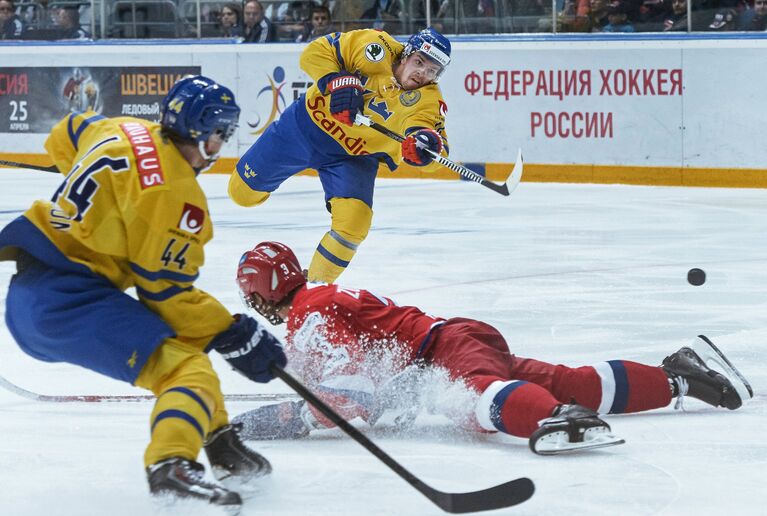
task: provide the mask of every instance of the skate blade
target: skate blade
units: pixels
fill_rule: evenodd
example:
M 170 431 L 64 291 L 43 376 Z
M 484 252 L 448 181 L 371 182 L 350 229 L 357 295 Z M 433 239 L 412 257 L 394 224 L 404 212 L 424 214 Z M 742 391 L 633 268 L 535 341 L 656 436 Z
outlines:
M 693 344 L 692 348 L 707 366 L 723 374 L 731 383 L 740 397 L 742 402 L 753 397 L 753 390 L 750 384 L 746 379 L 714 344 L 704 335 L 699 335 Z
M 570 442 L 568 433 L 564 431 L 553 432 L 539 438 L 535 445 L 534 452 L 541 455 L 553 455 L 578 452 L 585 450 L 589 450 L 624 444 L 625 440 L 613 434 L 606 428 L 595 427 L 586 430 L 584 434 L 584 441 L 580 442 Z
M 228 472 L 220 472 L 213 470 L 214 476 L 220 484 L 229 490 L 234 491 L 239 493 L 241 497 L 245 500 L 255 497 L 257 495 L 262 494 L 264 489 L 262 479 L 269 474 L 263 473 L 244 478 L 240 476 L 233 476 L 228 474 Z M 215 473 L 225 474 L 226 476 L 220 477 Z
M 171 493 L 165 493 L 152 495 L 152 500 L 153 514 L 160 516 L 172 516 L 180 514 L 199 514 L 202 510 L 204 514 L 217 513 L 228 516 L 237 516 L 241 513 L 242 505 L 218 505 L 212 504 L 206 500 L 189 497 L 181 497 Z

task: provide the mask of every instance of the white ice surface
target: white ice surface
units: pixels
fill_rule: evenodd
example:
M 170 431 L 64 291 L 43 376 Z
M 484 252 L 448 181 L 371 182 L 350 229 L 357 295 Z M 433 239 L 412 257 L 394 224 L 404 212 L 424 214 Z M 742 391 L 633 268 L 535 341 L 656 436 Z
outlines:
M 407 435 L 394 435 L 386 424 L 365 432 L 389 454 L 434 488 L 451 492 L 482 489 L 523 475 L 532 478 L 538 490 L 524 505 L 487 514 L 650 515 L 763 514 L 767 480 L 767 404 L 762 393 L 767 377 L 767 194 L 766 190 L 539 184 L 524 183 L 507 199 L 472 183 L 383 180 L 377 187 L 373 229 L 340 283 L 377 291 L 442 316 L 469 316 L 494 324 L 507 336 L 513 353 L 576 366 L 620 358 L 655 364 L 700 333 L 710 336 L 751 381 L 757 396 L 735 413 L 689 400 L 684 414 L 669 408 L 648 413 L 607 417 L 615 432 L 626 439 L 626 445 L 574 456 L 541 457 L 531 454 L 524 441 L 501 435 L 472 435 L 454 429 L 446 418 L 426 416 Z M 71 404 L 32 402 L 0 389 L 0 515 L 66 515 L 221 514 L 217 509 L 194 503 L 164 509 L 151 503 L 142 466 L 151 403 Z M 340 431 L 328 431 L 300 442 L 255 443 L 276 468 L 245 505 L 242 514 L 287 515 L 441 515 L 441 511 Z M 216 230 L 198 285 L 221 299 L 233 311 L 242 311 L 233 275 L 240 253 L 261 240 L 280 240 L 292 246 L 305 265 L 329 224 L 317 178 L 291 178 L 263 207 L 240 209 L 226 198 L 226 176 L 202 176 Z M 0 330 L 0 375 L 22 387 L 45 394 L 138 393 L 134 388 L 69 365 L 40 363 L 21 353 L 3 325 Z M 7 224 L 38 197 L 49 198 L 60 179 L 48 173 L 1 170 L 0 175 L 0 224 Z M 278 380 L 265 386 L 248 383 L 214 357 L 226 393 L 289 392 Z M 693 266 L 705 269 L 709 280 L 699 288 L 686 283 L 686 271 Z M 4 298 L 12 266 L 0 263 L 0 297 Z M 233 415 L 256 406 L 250 403 L 230 403 Z

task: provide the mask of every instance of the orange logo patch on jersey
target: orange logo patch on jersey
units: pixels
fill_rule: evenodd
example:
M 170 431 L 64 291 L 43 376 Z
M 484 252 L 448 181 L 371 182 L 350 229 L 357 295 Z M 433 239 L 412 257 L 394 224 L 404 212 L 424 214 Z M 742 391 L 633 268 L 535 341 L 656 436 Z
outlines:
M 202 229 L 205 217 L 204 211 L 200 208 L 189 203 L 185 203 L 183 208 L 181 217 L 178 224 L 178 228 L 184 231 L 195 234 L 199 233 Z
M 440 100 L 439 101 L 439 112 L 442 117 L 446 117 L 448 109 L 447 105 L 444 101 Z
M 152 139 L 148 129 L 143 125 L 137 122 L 127 122 L 119 125 L 128 138 L 132 147 L 138 171 L 141 188 L 143 189 L 164 184 L 164 176 L 161 167 L 156 146 Z

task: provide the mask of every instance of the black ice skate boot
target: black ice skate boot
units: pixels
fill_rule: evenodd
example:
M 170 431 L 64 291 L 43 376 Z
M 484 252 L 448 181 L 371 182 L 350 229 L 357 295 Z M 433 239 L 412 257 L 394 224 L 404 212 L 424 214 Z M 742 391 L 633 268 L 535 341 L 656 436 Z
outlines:
M 178 457 L 174 457 L 159 462 L 148 467 L 147 472 L 150 490 L 153 495 L 169 495 L 181 498 L 193 498 L 203 500 L 215 505 L 224 506 L 236 512 L 243 503 L 238 493 L 204 480 L 204 467 L 199 463 Z
M 740 407 L 745 399 L 753 397 L 753 391 L 749 383 L 716 346 L 705 335 L 699 335 L 691 347 L 684 347 L 663 360 L 662 367 L 672 382 L 672 389 L 678 398 L 676 408 L 681 408 L 685 394 L 714 406 L 734 410 Z
M 556 407 L 551 417 L 543 420 L 539 423 L 539 427 L 531 436 L 529 442 L 530 449 L 536 454 L 545 455 L 551 455 L 623 444 L 625 441 L 611 433 L 610 427 L 606 422 L 599 418 L 597 412 L 576 404 L 563 404 Z
M 244 444 L 238 435 L 243 424 L 230 424 L 219 428 L 210 434 L 204 445 L 205 451 L 215 477 L 226 486 L 230 488 L 243 488 L 247 490 L 249 482 L 258 477 L 271 473 L 272 469 L 271 465 L 267 459 Z

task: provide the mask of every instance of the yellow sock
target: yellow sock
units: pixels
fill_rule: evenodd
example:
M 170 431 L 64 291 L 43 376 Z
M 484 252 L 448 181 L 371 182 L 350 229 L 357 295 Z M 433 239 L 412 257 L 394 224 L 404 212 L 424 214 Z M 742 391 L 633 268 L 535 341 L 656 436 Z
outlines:
M 149 389 L 158 397 L 152 412 L 150 422 L 151 439 L 144 456 L 145 467 L 175 456 L 195 461 L 209 432 L 228 423 L 227 415 L 218 377 L 213 369 L 210 358 L 196 347 L 170 337 L 152 354 L 135 382 L 137 386 Z
M 171 457 L 181 457 L 191 460 L 196 460 L 205 438 L 210 430 L 211 422 L 211 413 L 201 396 L 191 389 L 179 386 L 168 389 L 157 400 L 150 419 L 151 431 L 151 441 L 146 450 L 144 457 L 145 467 Z
M 358 246 L 367 236 L 372 220 L 372 211 L 369 206 L 360 200 L 351 198 L 334 198 L 330 200 L 332 221 L 330 231 L 324 235 L 315 252 L 308 270 L 308 281 L 319 281 L 329 283 L 333 283 L 347 267 L 356 252 Z

